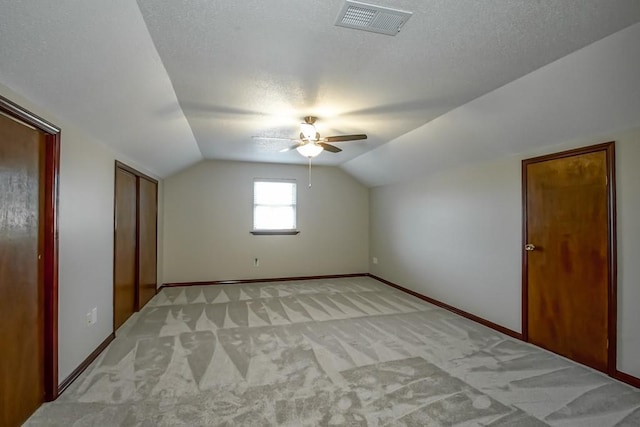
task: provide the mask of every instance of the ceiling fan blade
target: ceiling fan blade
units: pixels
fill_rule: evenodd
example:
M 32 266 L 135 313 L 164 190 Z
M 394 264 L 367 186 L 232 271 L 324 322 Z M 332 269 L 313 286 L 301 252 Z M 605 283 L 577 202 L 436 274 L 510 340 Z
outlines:
M 297 141 L 300 139 L 296 138 L 291 138 L 277 137 L 257 136 L 252 136 L 252 139 L 259 139 L 272 140 L 291 141 Z
M 358 140 L 362 140 L 367 139 L 367 135 L 365 134 L 356 134 L 354 135 L 349 135 L 329 136 L 322 139 L 326 142 L 340 142 Z
M 289 147 L 283 148 L 285 149 L 280 150 L 280 152 L 287 152 L 295 149 L 301 145 L 300 143 L 296 144 L 295 144 Z
M 320 145 L 325 150 L 333 153 L 337 153 L 342 151 L 343 150 L 337 147 L 326 143 L 320 142 L 317 144 Z

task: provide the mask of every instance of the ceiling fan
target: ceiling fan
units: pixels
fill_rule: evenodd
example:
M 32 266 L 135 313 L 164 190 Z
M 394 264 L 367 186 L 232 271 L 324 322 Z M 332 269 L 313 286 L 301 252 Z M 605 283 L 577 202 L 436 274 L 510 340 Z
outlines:
M 323 151 L 327 151 L 333 153 L 337 153 L 342 151 L 342 149 L 328 143 L 342 142 L 367 139 L 367 134 L 342 135 L 325 137 L 321 138 L 314 125 L 318 117 L 310 116 L 306 116 L 301 124 L 301 131 L 298 139 L 291 139 L 298 142 L 297 143 L 280 151 L 283 152 L 289 151 L 294 149 L 298 151 L 301 155 L 310 159 L 317 156 Z M 283 139 L 281 138 L 273 138 L 276 139 Z

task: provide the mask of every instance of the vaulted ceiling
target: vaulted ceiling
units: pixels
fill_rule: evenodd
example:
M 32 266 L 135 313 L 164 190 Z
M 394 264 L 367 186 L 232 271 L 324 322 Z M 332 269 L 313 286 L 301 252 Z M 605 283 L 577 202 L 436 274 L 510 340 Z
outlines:
M 368 133 L 369 139 L 338 144 L 344 151 L 338 154 L 322 153 L 315 161 L 321 164 L 341 165 L 399 138 L 452 110 L 579 49 L 640 21 L 640 3 L 636 0 L 494 0 L 366 0 L 374 4 L 410 11 L 414 14 L 395 37 L 339 27 L 334 24 L 345 0 L 253 0 L 235 1 L 117 0 L 105 1 L 49 0 L 16 1 L 0 0 L 0 82 L 163 177 L 205 158 L 302 164 L 306 160 L 294 151 L 281 154 L 280 150 L 292 142 L 257 137 L 296 138 L 302 116 L 317 115 L 320 135 Z

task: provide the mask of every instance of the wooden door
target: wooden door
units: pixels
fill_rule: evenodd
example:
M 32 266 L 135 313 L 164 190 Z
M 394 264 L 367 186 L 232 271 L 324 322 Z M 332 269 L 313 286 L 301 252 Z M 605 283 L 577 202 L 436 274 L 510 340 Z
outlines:
M 41 132 L 0 114 L 0 326 L 0 417 L 0 426 L 19 426 L 40 406 L 44 399 L 44 293 L 42 260 L 44 236 L 44 184 L 45 136 Z
M 139 200 L 138 207 L 139 228 L 138 243 L 138 257 L 139 261 L 138 272 L 138 309 L 142 308 L 156 293 L 157 279 L 157 182 L 142 177 L 138 177 L 138 196 Z
M 156 293 L 157 273 L 157 181 L 120 162 L 116 162 L 115 209 L 114 277 L 114 329 L 118 329 L 134 312 L 142 308 Z
M 608 371 L 610 359 L 608 347 L 611 331 L 615 331 L 615 301 L 609 298 L 616 293 L 612 273 L 612 256 L 611 235 L 613 220 L 613 143 L 611 143 L 523 161 L 523 170 L 525 209 L 525 235 L 523 296 L 525 300 L 523 332 L 530 342 L 602 371 Z
M 136 281 L 137 270 L 136 266 L 137 204 L 137 190 L 136 175 L 120 168 L 116 168 L 115 187 L 115 226 L 114 249 L 114 329 L 118 329 L 136 310 Z

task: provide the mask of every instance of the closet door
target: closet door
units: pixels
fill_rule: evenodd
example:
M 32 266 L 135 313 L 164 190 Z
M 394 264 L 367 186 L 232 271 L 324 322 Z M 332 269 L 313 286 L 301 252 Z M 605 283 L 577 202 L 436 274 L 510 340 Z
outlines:
M 0 421 L 0 426 L 20 426 L 40 405 L 44 398 L 44 289 L 42 260 L 44 233 L 44 172 L 45 140 L 44 134 L 22 123 L 0 114 L 0 326 Z
M 118 329 L 134 312 L 139 310 L 156 294 L 157 276 L 157 181 L 120 162 L 116 162 L 115 197 L 115 230 L 114 253 L 114 330 Z
M 142 308 L 156 293 L 157 277 L 156 273 L 157 268 L 157 183 L 144 177 L 138 177 L 138 198 L 139 196 L 138 213 L 139 232 L 138 239 L 138 309 Z
M 136 310 L 137 244 L 137 176 L 119 167 L 116 167 L 115 190 L 115 227 L 114 250 L 114 330 L 118 329 Z

